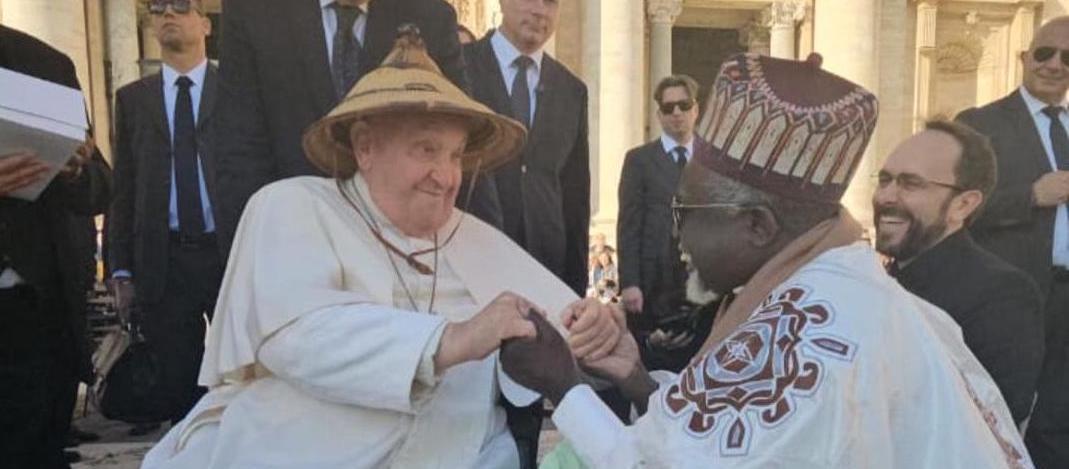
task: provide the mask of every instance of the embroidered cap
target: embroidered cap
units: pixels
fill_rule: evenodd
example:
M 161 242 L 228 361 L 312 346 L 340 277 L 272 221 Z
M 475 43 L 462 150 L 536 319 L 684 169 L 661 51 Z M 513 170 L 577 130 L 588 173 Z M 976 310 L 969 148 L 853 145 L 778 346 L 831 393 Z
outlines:
M 710 145 L 695 159 L 710 169 L 759 189 L 787 197 L 825 202 L 838 202 L 849 184 L 875 128 L 879 104 L 873 94 L 860 86 L 820 68 L 821 56 L 812 53 L 806 61 L 785 60 L 754 54 L 740 54 L 730 58 L 722 65 L 697 131 Z

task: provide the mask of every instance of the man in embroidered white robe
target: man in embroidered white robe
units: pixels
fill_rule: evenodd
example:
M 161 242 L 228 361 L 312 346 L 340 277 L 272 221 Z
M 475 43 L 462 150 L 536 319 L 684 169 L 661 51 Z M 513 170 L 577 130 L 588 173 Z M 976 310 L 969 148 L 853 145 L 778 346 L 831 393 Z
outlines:
M 709 339 L 689 368 L 679 375 L 644 370 L 634 341 L 624 336 L 607 359 L 578 359 L 583 368 L 614 381 L 642 416 L 626 427 L 577 378 L 562 339 L 540 318 L 538 338 L 507 341 L 501 352 L 504 370 L 520 383 L 542 392 L 557 404 L 553 421 L 585 465 L 597 468 L 916 468 L 963 469 L 1032 467 L 1007 407 L 992 379 L 964 345 L 959 328 L 946 313 L 907 292 L 886 274 L 874 249 L 860 240 L 861 228 L 838 203 L 853 170 L 845 170 L 839 183 L 793 167 L 843 155 L 846 168 L 854 168 L 865 144 L 852 146 L 852 152 L 811 155 L 798 154 L 776 140 L 766 144 L 780 152 L 769 157 L 799 176 L 787 178 L 756 164 L 749 146 L 717 142 L 718 129 L 734 129 L 749 112 L 718 113 L 732 101 L 768 107 L 763 114 L 770 119 L 790 108 L 795 119 L 834 124 L 809 137 L 818 143 L 825 138 L 866 141 L 875 123 L 875 98 L 864 90 L 811 64 L 746 55 L 729 59 L 721 70 L 701 133 L 723 149 L 700 155 L 686 168 L 674 207 L 681 243 L 701 287 L 720 292 L 737 292 L 720 312 Z M 544 373 L 537 363 L 561 363 L 553 373 Z
M 577 303 L 570 289 L 495 229 L 453 208 L 462 169 L 474 159 L 492 165 L 522 142 L 522 127 L 481 107 L 440 77 L 415 39 L 402 39 L 387 65 L 368 75 L 333 112 L 305 135 L 309 158 L 339 179 L 305 177 L 286 180 L 265 187 L 250 200 L 239 227 L 209 337 L 199 382 L 212 390 L 146 457 L 143 468 L 362 468 L 399 467 L 516 468 L 519 464 L 516 445 L 506 429 L 500 394 L 519 406 L 531 403 L 538 395 L 514 385 L 498 370 L 496 350 L 505 338 L 532 336 L 535 327 L 524 317 L 536 310 L 567 313 L 576 343 L 600 343 L 621 333 L 608 310 L 593 301 Z M 455 111 L 411 112 L 415 104 Z M 436 96 L 409 90 L 443 89 Z

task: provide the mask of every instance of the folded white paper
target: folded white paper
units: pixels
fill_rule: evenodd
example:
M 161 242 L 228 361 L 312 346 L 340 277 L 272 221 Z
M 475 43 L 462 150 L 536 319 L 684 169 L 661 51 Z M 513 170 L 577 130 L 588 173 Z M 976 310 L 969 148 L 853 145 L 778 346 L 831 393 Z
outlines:
M 6 69 L 0 67 L 0 159 L 24 151 L 31 151 L 50 166 L 45 178 L 36 183 L 13 192 L 7 196 L 31 201 L 36 199 L 75 152 L 76 148 L 85 140 L 87 127 L 84 98 L 80 90 L 60 85 Z

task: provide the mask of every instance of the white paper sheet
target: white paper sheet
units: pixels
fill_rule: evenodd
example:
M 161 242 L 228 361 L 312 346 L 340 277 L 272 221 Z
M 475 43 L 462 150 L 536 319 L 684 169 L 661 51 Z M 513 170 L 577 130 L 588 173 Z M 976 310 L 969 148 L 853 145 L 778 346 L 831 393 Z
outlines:
M 85 140 L 87 128 L 84 99 L 81 91 L 5 69 L 0 67 L 0 158 L 24 151 L 32 151 L 51 167 L 45 178 L 37 183 L 13 192 L 7 196 L 26 200 L 35 200 L 74 153 L 75 149 Z

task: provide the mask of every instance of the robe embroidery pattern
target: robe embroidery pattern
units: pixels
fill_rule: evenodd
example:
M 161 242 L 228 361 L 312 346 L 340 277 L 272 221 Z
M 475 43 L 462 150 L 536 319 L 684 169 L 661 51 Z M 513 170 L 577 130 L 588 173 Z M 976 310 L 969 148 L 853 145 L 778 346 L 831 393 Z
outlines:
M 966 385 L 966 389 L 970 398 L 980 411 L 984 421 L 987 426 L 991 431 L 1003 453 L 1008 466 L 1013 469 L 1025 469 L 1024 457 L 1011 442 L 1006 439 L 998 430 L 999 422 L 997 415 L 977 397 L 976 393 L 963 373 L 962 378 Z
M 818 390 L 826 372 L 822 356 L 850 362 L 854 359 L 858 346 L 846 339 L 811 330 L 832 325 L 835 314 L 831 305 L 820 301 L 805 302 L 810 295 L 809 287 L 795 285 L 766 299 L 750 319 L 698 364 L 687 369 L 677 382 L 664 393 L 663 410 L 673 418 L 687 417 L 685 429 L 693 438 L 705 438 L 715 431 L 721 434 L 720 451 L 723 456 L 747 455 L 755 417 L 763 427 L 775 427 L 790 418 L 796 405 L 795 398 L 811 396 Z

